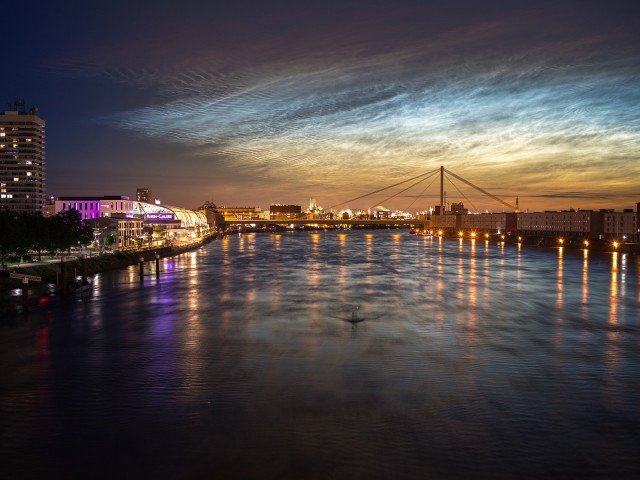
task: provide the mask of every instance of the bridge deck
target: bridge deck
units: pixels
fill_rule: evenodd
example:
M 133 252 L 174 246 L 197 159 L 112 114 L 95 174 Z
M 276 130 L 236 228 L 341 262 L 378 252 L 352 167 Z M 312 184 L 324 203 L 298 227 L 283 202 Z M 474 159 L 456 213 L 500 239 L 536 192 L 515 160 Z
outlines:
M 231 225 L 292 225 L 342 225 L 381 226 L 423 226 L 427 223 L 423 220 L 397 220 L 389 219 L 371 220 L 351 219 L 347 220 L 339 219 L 330 220 L 312 219 L 299 219 L 277 220 L 257 220 L 231 220 L 224 222 Z

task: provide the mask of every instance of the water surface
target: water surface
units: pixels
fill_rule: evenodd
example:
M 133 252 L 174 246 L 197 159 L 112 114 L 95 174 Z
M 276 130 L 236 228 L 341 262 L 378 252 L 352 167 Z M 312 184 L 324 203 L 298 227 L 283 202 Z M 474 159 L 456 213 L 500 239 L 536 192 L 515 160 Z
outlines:
M 11 318 L 0 327 L 0 464 L 3 471 L 20 477 L 187 478 L 635 478 L 640 469 L 640 296 L 637 257 L 418 237 L 395 231 L 263 234 L 232 236 L 161 263 L 162 275 L 156 280 L 152 267 L 142 286 L 138 282 L 136 267 L 96 276 L 94 296 L 88 300 L 55 301 L 30 313 L 27 318 Z M 358 325 L 349 323 L 357 306 Z

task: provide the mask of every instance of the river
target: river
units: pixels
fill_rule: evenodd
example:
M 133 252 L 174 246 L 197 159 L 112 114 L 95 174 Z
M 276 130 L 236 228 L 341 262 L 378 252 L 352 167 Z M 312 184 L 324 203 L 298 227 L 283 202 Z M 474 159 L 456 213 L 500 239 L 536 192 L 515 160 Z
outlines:
M 412 236 L 403 231 L 369 231 L 261 234 L 227 237 L 189 253 L 162 260 L 159 280 L 151 269 L 141 286 L 136 267 L 96 275 L 92 298 L 49 301 L 24 317 L 4 319 L 0 328 L 0 471 L 21 478 L 400 478 L 464 479 L 635 478 L 640 471 L 640 269 L 637 257 Z

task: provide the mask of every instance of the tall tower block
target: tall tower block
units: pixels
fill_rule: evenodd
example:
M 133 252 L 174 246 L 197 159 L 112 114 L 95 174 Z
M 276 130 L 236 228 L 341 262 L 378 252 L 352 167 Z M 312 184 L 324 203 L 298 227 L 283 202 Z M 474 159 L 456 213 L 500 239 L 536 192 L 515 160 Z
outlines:
M 9 106 L 11 109 L 0 113 L 0 208 L 16 211 L 22 213 L 41 213 L 46 199 L 45 185 L 45 121 L 36 114 L 36 108 L 26 110 L 24 100 Z

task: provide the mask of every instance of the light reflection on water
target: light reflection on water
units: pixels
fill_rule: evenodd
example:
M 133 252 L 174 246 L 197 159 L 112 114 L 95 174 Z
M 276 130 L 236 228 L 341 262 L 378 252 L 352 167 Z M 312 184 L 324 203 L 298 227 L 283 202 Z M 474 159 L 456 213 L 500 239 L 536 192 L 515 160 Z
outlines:
M 183 477 L 304 478 L 618 478 L 634 476 L 640 456 L 640 357 L 639 271 L 637 259 L 624 255 L 522 247 L 490 242 L 419 237 L 393 231 L 262 234 L 227 237 L 199 250 L 161 261 L 162 275 L 156 280 L 153 268 L 140 286 L 137 266 L 97 276 L 94 296 L 86 302 L 71 300 L 34 311 L 27 320 L 3 326 L 0 336 L 2 444 L 1 463 L 7 472 L 30 476 L 51 474 L 50 466 L 55 464 L 58 476 L 78 476 L 92 470 L 113 476 L 122 471 L 144 471 L 147 476 Z M 354 326 L 347 321 L 356 305 L 365 321 Z

